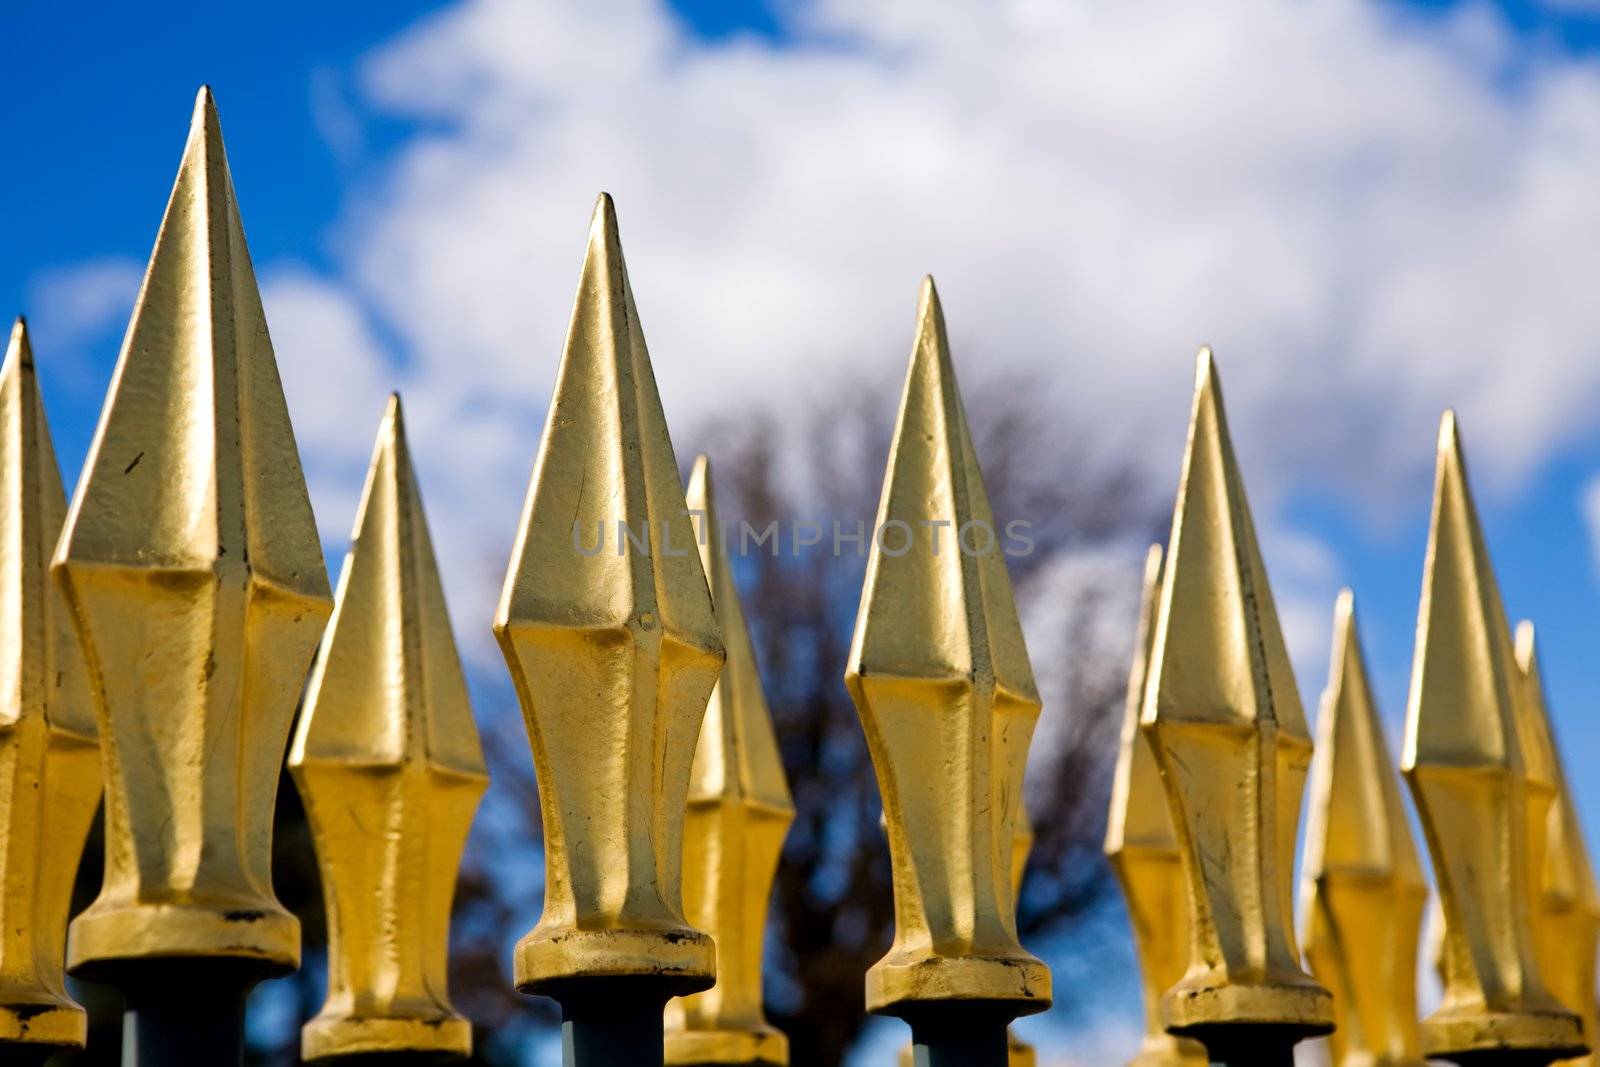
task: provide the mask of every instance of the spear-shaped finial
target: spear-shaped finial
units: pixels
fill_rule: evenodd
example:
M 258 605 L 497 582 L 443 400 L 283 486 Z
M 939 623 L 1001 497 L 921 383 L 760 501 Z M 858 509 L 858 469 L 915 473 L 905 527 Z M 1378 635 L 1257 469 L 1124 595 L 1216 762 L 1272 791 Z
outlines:
M 1580 1020 L 1554 1000 L 1539 977 L 1533 933 L 1534 892 L 1529 861 L 1529 785 L 1515 700 L 1515 668 L 1505 614 L 1470 491 L 1454 414 L 1447 411 L 1440 426 L 1436 479 L 1402 761 L 1426 837 L 1446 917 L 1445 990 L 1442 1005 L 1423 1022 L 1424 1052 L 1435 1058 L 1520 1057 L 1516 1062 L 1539 1063 L 1584 1051 Z
M 1161 779 L 1150 744 L 1139 727 L 1149 660 L 1161 594 L 1162 546 L 1153 543 L 1146 556 L 1141 603 L 1133 661 L 1129 675 L 1123 724 L 1113 781 L 1105 850 L 1124 894 L 1137 948 L 1144 1002 L 1145 1036 L 1129 1067 L 1206 1067 L 1206 1049 L 1196 1041 L 1167 1033 L 1160 1005 L 1163 995 L 1182 978 L 1189 964 L 1190 932 L 1188 904 L 1181 860 Z
M 299 964 L 299 924 L 274 897 L 269 866 L 273 809 L 284 747 L 310 658 L 332 605 L 324 563 L 245 240 L 211 94 L 201 89 L 182 162 L 54 563 L 95 687 L 106 788 L 106 874 L 100 897 L 72 923 L 68 961 L 75 972 L 106 978 L 136 999 L 186 989 L 207 967 L 185 964 L 188 981 L 154 981 L 155 961 L 206 960 L 239 981 L 205 980 L 212 994 Z M 172 1010 L 213 1019 L 234 1014 L 189 1000 Z
M 1005 1022 L 1049 1007 L 1050 971 L 1017 943 L 1010 857 L 1019 811 L 1026 754 L 1040 706 L 1006 570 L 954 375 L 939 298 L 930 279 L 924 283 L 912 356 L 887 471 L 846 678 L 865 730 L 883 801 L 893 866 L 896 930 L 890 952 L 867 972 L 867 1010 L 904 1017 L 936 1063 L 942 1055 L 964 1056 L 973 1064 L 1005 1063 Z M 962 1039 L 980 1043 L 957 1050 Z
M 12 330 L 0 374 L 0 767 L 0 881 L 0 1042 L 17 1055 L 27 1046 L 47 1057 L 54 1048 L 82 1048 L 86 1034 L 86 1014 L 65 992 L 64 943 L 72 887 L 86 836 L 101 796 L 99 752 L 87 672 L 58 592 L 47 578 L 50 560 L 66 511 L 63 487 L 43 409 L 26 325 L 19 317 Z
M 1600 928 L 1600 901 L 1584 835 L 1546 705 L 1533 623 L 1524 619 L 1516 628 L 1515 647 L 1520 694 L 1529 727 L 1543 737 L 1542 747 L 1549 753 L 1552 782 L 1555 789 L 1554 805 L 1547 818 L 1545 859 L 1537 881 L 1536 937 L 1541 975 L 1556 998 L 1579 1016 L 1590 1053 L 1566 1062 L 1572 1067 L 1595 1064 L 1597 932 Z
M 1319 711 L 1302 893 L 1305 953 L 1313 975 L 1335 993 L 1336 1026 L 1330 1040 L 1334 1067 L 1424 1067 L 1416 1010 L 1417 939 L 1428 894 L 1368 678 L 1357 629 L 1353 593 L 1341 590 L 1335 609 L 1333 648 L 1329 679 Z
M 1226 424 L 1220 387 L 1210 350 L 1199 355 L 1195 396 L 1152 649 L 1141 723 L 1162 774 L 1187 883 L 1192 927 L 1190 969 L 1164 999 L 1163 1011 L 1170 1030 L 1203 1041 L 1215 1060 L 1267 1065 L 1287 1061 L 1294 1041 L 1332 1028 L 1332 997 L 1301 969 L 1292 923 L 1293 863 L 1299 813 L 1312 746 Z
M 725 638 L 727 664 L 710 698 L 694 759 L 685 829 L 684 894 L 688 920 L 711 935 L 717 943 L 717 982 L 711 989 L 671 1002 L 667 1008 L 666 1063 L 690 1065 L 788 1064 L 787 1037 L 767 1022 L 763 1011 L 762 966 L 768 903 L 784 839 L 795 813 L 725 545 L 714 497 L 709 460 L 702 454 L 695 462 L 687 492 L 688 509 L 699 517 L 699 551 Z
M 693 758 L 706 704 L 724 661 L 722 632 L 715 615 L 626 271 L 612 201 L 602 194 L 595 211 L 562 364 L 494 626 L 525 713 L 535 761 L 544 827 L 546 882 L 544 916 L 515 949 L 517 988 L 560 999 L 572 1042 L 602 1041 L 625 1033 L 655 1044 L 626 1050 L 638 1063 L 661 1057 L 661 1009 L 668 998 L 709 988 L 714 978 L 714 943 L 686 922 L 681 902 L 683 826 Z M 606 1025 L 601 1012 L 617 1010 L 629 1001 L 628 1026 Z
M 471 1052 L 471 1028 L 449 1002 L 447 967 L 449 916 L 462 851 L 488 779 L 406 439 L 398 396 L 392 396 L 380 429 L 337 594 L 335 611 L 320 649 L 288 761 L 313 830 L 329 920 L 328 997 L 319 1015 L 302 1028 L 302 1052 L 306 1061 L 404 1053 L 465 1056 Z

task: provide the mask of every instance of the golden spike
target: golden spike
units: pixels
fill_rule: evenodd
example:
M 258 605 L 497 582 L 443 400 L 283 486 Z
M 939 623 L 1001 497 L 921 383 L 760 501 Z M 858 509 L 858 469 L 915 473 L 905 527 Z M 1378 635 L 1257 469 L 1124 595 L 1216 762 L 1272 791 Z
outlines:
M 1027 751 L 1040 706 L 1010 585 L 955 379 L 938 296 L 930 278 L 922 288 L 917 333 L 896 428 L 846 678 L 869 744 L 883 801 L 892 861 L 897 930 L 890 951 L 866 975 L 867 1010 L 910 1018 L 951 1005 L 989 1005 L 997 1015 L 1032 1014 L 1050 1006 L 1050 971 L 1017 942 L 1010 858 L 1019 813 Z M 972 550 L 956 546 L 960 535 Z
M 703 454 L 695 462 L 687 493 L 688 509 L 699 517 L 699 552 L 722 627 L 727 656 L 723 672 L 711 696 L 695 753 L 685 826 L 684 895 L 689 922 L 709 933 L 717 943 L 717 982 L 711 989 L 669 1002 L 666 1014 L 665 1063 L 689 1065 L 788 1064 L 787 1036 L 768 1023 L 763 1013 L 762 968 L 768 902 L 784 840 L 795 813 L 716 511 L 709 461 Z
M 302 1053 L 306 1061 L 407 1052 L 469 1056 L 472 1028 L 449 1002 L 447 964 L 450 911 L 462 852 L 488 778 L 405 435 L 399 397 L 393 395 L 383 418 L 337 594 L 335 611 L 320 648 L 288 761 L 315 839 L 329 926 L 329 991 L 322 1011 L 302 1029 Z
M 17 319 L 0 371 L 0 682 L 4 695 L 0 702 L 0 870 L 5 886 L 0 898 L 0 1045 L 81 1048 L 86 1038 L 86 1014 L 67 994 L 64 978 L 64 943 L 72 888 L 84 843 L 101 796 L 98 743 L 86 669 L 57 591 L 48 580 L 49 562 L 67 506 L 40 394 L 25 322 Z
M 101 974 L 130 961 L 183 957 L 252 961 L 265 974 L 293 969 L 299 961 L 299 924 L 274 897 L 269 866 L 273 811 L 284 747 L 310 659 L 332 606 L 325 567 L 245 240 L 211 94 L 201 89 L 182 162 L 54 564 L 94 685 L 106 787 L 106 873 L 100 897 L 70 925 L 69 964 L 76 973 Z
M 1139 725 L 1161 592 L 1163 549 L 1154 543 L 1147 552 L 1134 657 L 1129 677 L 1105 843 L 1106 854 L 1122 888 L 1136 942 L 1144 1002 L 1145 1036 L 1129 1067 L 1204 1067 L 1209 1062 L 1204 1047 L 1195 1041 L 1167 1033 L 1161 1012 L 1161 997 L 1183 977 L 1189 963 L 1190 931 L 1187 894 L 1181 859 L 1155 757 Z
M 1329 680 L 1319 711 L 1302 890 L 1305 953 L 1313 975 L 1335 993 L 1336 1027 L 1330 1039 L 1334 1067 L 1424 1067 L 1416 1008 L 1416 979 L 1419 932 L 1428 894 L 1367 674 L 1356 622 L 1353 593 L 1345 588 L 1337 599 Z
M 1442 1005 L 1422 1023 L 1424 1051 L 1431 1057 L 1455 1059 L 1477 1056 L 1521 1057 L 1517 1062 L 1544 1062 L 1584 1050 L 1580 1020 L 1552 997 L 1541 980 L 1534 950 L 1528 832 L 1529 787 L 1516 702 L 1515 666 L 1504 611 L 1471 495 L 1454 415 L 1447 411 L 1440 426 L 1437 472 L 1402 761 L 1426 837 L 1446 917 L 1445 990 Z
M 660 986 L 664 999 L 710 987 L 714 973 L 713 941 L 687 924 L 682 907 L 682 834 L 692 763 L 704 712 L 724 659 L 724 650 L 626 271 L 612 201 L 602 194 L 595 212 L 561 367 L 494 627 L 525 713 L 536 766 L 544 830 L 546 881 L 544 916 L 515 949 L 516 984 L 525 993 L 561 992 L 562 983 L 583 978 L 630 978 Z
M 1549 755 L 1555 803 L 1547 818 L 1547 847 L 1538 882 L 1538 904 L 1535 925 L 1540 971 L 1550 990 L 1561 1003 L 1579 1016 L 1590 1053 L 1564 1062 L 1573 1067 L 1595 1064 L 1597 934 L 1600 930 L 1600 901 L 1583 831 L 1547 711 L 1533 624 L 1525 619 L 1516 630 L 1515 647 L 1521 703 L 1529 728 L 1541 737 L 1543 748 Z
M 1332 1028 L 1332 997 L 1301 969 L 1293 925 L 1293 862 L 1301 800 L 1313 749 L 1256 539 L 1255 530 L 1229 437 L 1217 373 L 1209 349 L 1201 349 L 1196 389 L 1140 723 L 1161 771 L 1185 875 L 1192 926 L 1189 970 L 1164 998 L 1162 1010 L 1170 1031 L 1203 1040 L 1215 1059 L 1232 1059 L 1242 1041 L 1258 1057 L 1260 1043 L 1285 1044 Z

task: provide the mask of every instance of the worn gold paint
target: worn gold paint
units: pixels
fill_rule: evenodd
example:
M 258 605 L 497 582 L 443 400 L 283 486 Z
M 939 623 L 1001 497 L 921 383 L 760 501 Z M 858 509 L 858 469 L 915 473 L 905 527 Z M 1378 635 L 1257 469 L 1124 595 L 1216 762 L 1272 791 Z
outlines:
M 892 862 L 896 925 L 892 948 L 866 975 L 866 1003 L 869 1011 L 901 1016 L 943 1002 L 988 1002 L 1019 1015 L 1042 1011 L 1051 1003 L 1050 971 L 1017 942 L 1010 856 L 1021 805 L 1025 759 L 1040 706 L 1002 553 L 992 541 L 988 554 L 959 551 L 952 540 L 967 522 L 995 527 L 956 383 L 938 297 L 931 280 L 924 282 L 910 366 L 890 456 L 865 583 L 846 675 L 869 745 L 883 802 Z M 965 535 L 976 550 L 985 543 L 977 525 Z
M 1196 391 L 1156 624 L 1141 722 L 1161 772 L 1185 874 L 1192 926 L 1189 969 L 1162 1001 L 1169 1030 L 1207 1040 L 1237 1040 L 1241 1028 L 1270 1027 L 1277 1036 L 1325 1033 L 1332 1025 L 1332 997 L 1301 969 L 1292 922 L 1293 862 L 1299 812 L 1313 747 L 1280 628 L 1226 424 L 1220 388 L 1210 350 L 1202 350 L 1198 362 Z
M 318 655 L 288 762 L 313 830 L 328 918 L 329 976 L 326 1004 L 302 1030 L 302 1055 L 308 1062 L 355 1055 L 408 1052 L 469 1055 L 471 1025 L 453 1009 L 448 994 L 447 956 L 450 912 L 459 864 L 473 818 L 488 779 L 403 426 L 399 397 L 393 397 L 383 418 L 337 593 L 334 613 Z
M 1303 945 L 1312 974 L 1335 994 L 1336 1028 L 1330 1039 L 1334 1067 L 1424 1067 L 1416 1008 L 1417 950 L 1427 890 L 1368 678 L 1356 622 L 1353 594 L 1347 589 L 1340 593 L 1335 611 L 1333 649 L 1328 683 L 1319 709 L 1302 888 Z
M 292 969 L 299 960 L 299 924 L 274 897 L 269 866 L 273 810 L 284 748 L 309 661 L 332 606 L 326 571 L 243 232 L 211 95 L 201 90 L 182 163 L 126 336 L 108 397 L 54 561 L 94 686 L 106 788 L 106 874 L 99 898 L 71 924 L 69 963 L 76 972 L 103 971 L 121 962 L 160 956 L 250 959 L 267 972 Z
M 1550 753 L 1554 802 L 1546 823 L 1547 846 L 1539 878 L 1535 928 L 1541 975 L 1556 998 L 1581 1018 L 1585 1043 L 1594 1049 L 1596 1030 L 1596 973 L 1597 932 L 1600 928 L 1600 901 L 1584 835 L 1546 705 L 1533 624 L 1525 620 L 1519 624 L 1515 636 L 1518 689 L 1530 728 L 1542 735 L 1544 747 Z M 1595 1064 L 1597 1057 L 1592 1053 L 1563 1062 L 1572 1067 Z
M 0 833 L 0 879 L 0 1043 L 82 1048 L 86 1034 L 86 1014 L 65 991 L 64 944 L 72 889 L 83 846 L 101 795 L 98 743 L 86 669 L 57 590 L 48 579 L 49 562 L 66 512 L 65 496 L 39 392 L 32 352 L 24 323 L 19 319 L 13 328 L 0 375 Z
M 1423 1022 L 1424 1051 L 1431 1057 L 1448 1058 L 1488 1052 L 1522 1054 L 1524 1060 L 1574 1053 L 1584 1048 L 1580 1021 L 1546 990 L 1537 965 L 1533 924 L 1535 901 L 1529 857 L 1529 781 L 1517 701 L 1516 669 L 1505 614 L 1468 484 L 1455 418 L 1447 411 L 1439 430 L 1437 471 L 1402 760 L 1428 844 L 1445 913 L 1445 990 L 1442 1005 Z
M 685 827 L 684 896 L 688 921 L 711 935 L 717 944 L 717 980 L 712 989 L 670 1002 L 665 1013 L 667 1064 L 788 1064 L 787 1037 L 767 1021 L 763 1012 L 762 967 L 768 903 L 783 843 L 794 816 L 794 808 L 718 518 L 709 462 L 703 455 L 696 459 L 687 492 L 688 509 L 698 515 L 698 547 L 726 645 L 726 663 L 708 704 L 694 759 Z
M 697 736 L 724 658 L 722 634 L 713 607 L 625 267 L 612 202 L 603 194 L 595 211 L 561 368 L 494 626 L 525 713 L 537 775 L 544 831 L 546 883 L 544 915 L 515 951 L 516 984 L 526 993 L 559 991 L 561 983 L 586 976 L 654 979 L 668 991 L 681 994 L 710 987 L 714 973 L 714 943 L 686 922 L 682 904 L 683 823 Z
M 1167 1033 L 1161 1011 L 1161 997 L 1183 977 L 1189 963 L 1190 935 L 1188 904 L 1181 860 L 1160 775 L 1150 744 L 1139 725 L 1161 588 L 1162 546 L 1153 544 L 1147 553 L 1135 650 L 1128 682 L 1123 723 L 1112 787 L 1105 851 L 1123 891 L 1136 943 L 1144 1003 L 1145 1035 L 1128 1067 L 1204 1067 L 1209 1062 L 1204 1047 L 1195 1041 Z

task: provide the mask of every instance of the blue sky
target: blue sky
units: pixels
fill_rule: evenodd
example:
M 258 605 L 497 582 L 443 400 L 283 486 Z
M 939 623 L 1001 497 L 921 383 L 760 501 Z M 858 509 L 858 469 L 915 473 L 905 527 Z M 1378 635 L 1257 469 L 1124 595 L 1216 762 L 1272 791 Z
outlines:
M 1384 712 L 1397 723 L 1409 672 L 1437 410 L 1459 403 L 1481 508 L 1509 610 L 1538 622 L 1550 694 L 1570 765 L 1600 745 L 1591 696 L 1600 690 L 1600 593 L 1587 495 L 1600 473 L 1600 326 L 1592 293 L 1600 258 L 1600 191 L 1600 4 L 1396 2 L 1240 5 L 1187 33 L 1238 67 L 1238 92 L 1220 75 L 1202 101 L 1149 75 L 1201 63 L 1177 32 L 1105 12 L 1033 30 L 1021 3 L 992 29 L 953 3 L 926 20 L 889 3 L 880 17 L 846 13 L 845 5 L 610 1 L 596 17 L 484 3 L 455 13 L 421 0 L 336 4 L 96 6 L 92 11 L 27 0 L 0 9 L 8 81 L 0 106 L 9 154 L 0 174 L 0 310 L 30 313 L 58 452 L 70 483 L 88 444 L 136 282 L 174 173 L 196 86 L 212 84 L 334 567 L 386 389 L 406 385 L 430 500 L 465 643 L 479 640 L 531 456 L 591 197 L 602 185 L 618 194 L 633 273 L 670 413 L 716 403 L 693 393 L 710 372 L 740 401 L 803 379 L 798 365 L 840 389 L 863 351 L 896 372 L 908 337 L 917 276 L 939 273 L 957 347 L 1087 395 L 1062 404 L 1132 452 L 1166 495 L 1177 469 L 1193 347 L 1216 343 L 1240 452 L 1310 706 L 1322 686 L 1333 589 L 1354 585 Z M 1574 776 L 1592 836 L 1600 827 L 1600 787 Z M 1060 43 L 1061 56 L 999 58 L 1033 37 Z M 477 660 L 480 685 L 500 686 L 493 660 Z

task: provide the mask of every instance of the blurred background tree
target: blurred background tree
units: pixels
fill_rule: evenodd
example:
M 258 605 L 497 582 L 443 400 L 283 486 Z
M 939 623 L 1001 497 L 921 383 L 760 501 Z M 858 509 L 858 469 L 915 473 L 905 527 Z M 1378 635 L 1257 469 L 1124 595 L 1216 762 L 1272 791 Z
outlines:
M 752 546 L 734 561 L 797 811 L 774 887 L 768 946 L 768 1016 L 790 1036 L 792 1062 L 803 1067 L 833 1067 L 845 1059 L 863 1029 L 863 974 L 888 948 L 893 922 L 890 874 L 876 785 L 858 719 L 842 682 L 865 565 L 864 551 L 845 539 L 836 555 L 831 531 L 873 527 L 899 385 L 885 381 L 850 395 L 761 417 L 729 418 L 703 425 L 675 442 L 685 471 L 697 450 L 711 455 L 721 516 L 735 532 L 742 521 L 758 532 L 776 520 L 782 540 Z M 1165 511 L 1145 480 L 1078 437 L 1022 382 L 977 377 L 967 384 L 967 406 L 997 525 L 1026 520 L 1034 550 L 1008 560 L 1045 706 L 1032 750 L 1027 797 L 1038 835 L 1018 908 L 1023 942 L 1038 945 L 1071 930 L 1111 886 L 1100 847 L 1145 545 L 1164 532 Z M 477 1027 L 476 1064 L 521 1065 L 533 1043 L 555 1036 L 557 1017 L 551 1002 L 520 997 L 511 988 L 508 953 L 540 905 L 538 798 L 522 718 L 508 687 L 497 681 L 477 684 L 478 716 L 493 779 L 460 879 L 452 928 L 451 994 Z M 279 793 L 274 859 L 277 895 L 303 922 L 306 953 L 299 973 L 261 988 L 251 1005 L 249 1062 L 274 1066 L 298 1063 L 299 1026 L 320 1008 L 324 985 L 326 930 L 311 837 L 294 787 L 285 775 Z M 60 1061 L 83 1067 L 118 1063 L 119 1004 L 113 992 L 79 986 L 95 1017 L 90 1052 Z M 100 884 L 99 838 L 87 851 L 74 906 L 86 906 Z M 821 528 L 821 543 L 797 548 L 794 521 Z

